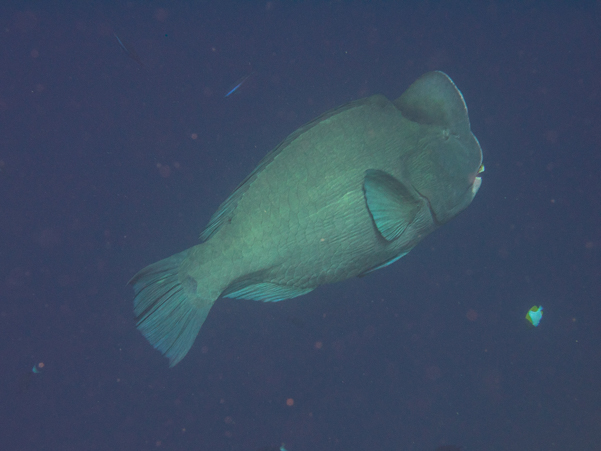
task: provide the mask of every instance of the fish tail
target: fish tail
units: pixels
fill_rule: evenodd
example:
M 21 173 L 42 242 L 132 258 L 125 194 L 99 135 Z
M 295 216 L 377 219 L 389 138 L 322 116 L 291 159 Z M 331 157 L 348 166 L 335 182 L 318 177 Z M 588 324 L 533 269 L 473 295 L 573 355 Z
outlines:
M 185 277 L 182 282 L 179 274 L 181 265 L 188 255 L 189 249 L 150 265 L 138 272 L 129 282 L 135 291 L 134 310 L 137 320 L 137 327 L 149 342 L 165 356 L 169 359 L 170 367 L 175 366 L 189 351 L 215 299 L 209 300 L 200 299 L 196 293 L 196 281 L 190 277 Z

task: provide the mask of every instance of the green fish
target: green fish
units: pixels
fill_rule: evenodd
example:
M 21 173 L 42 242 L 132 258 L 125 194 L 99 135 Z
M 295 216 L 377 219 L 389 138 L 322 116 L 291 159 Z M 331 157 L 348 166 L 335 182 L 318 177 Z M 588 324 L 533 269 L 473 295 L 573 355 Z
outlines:
M 202 243 L 144 268 L 131 279 L 135 294 L 134 307 L 138 329 L 174 366 L 188 353 L 214 302 L 220 297 L 266 301 L 278 301 L 306 294 L 321 285 L 363 275 L 392 263 L 405 255 L 428 234 L 454 217 L 471 203 L 481 184 L 482 150 L 470 127 L 467 108 L 462 95 L 450 78 L 442 72 L 431 72 L 422 76 L 393 102 L 379 94 L 351 102 L 324 114 L 294 132 L 264 158 L 218 209 L 200 236 Z

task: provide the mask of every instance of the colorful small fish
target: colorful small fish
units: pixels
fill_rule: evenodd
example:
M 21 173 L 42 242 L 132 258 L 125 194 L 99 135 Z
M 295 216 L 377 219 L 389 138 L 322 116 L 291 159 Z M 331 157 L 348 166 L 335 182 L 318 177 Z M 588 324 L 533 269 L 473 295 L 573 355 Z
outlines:
M 226 93 L 224 97 L 227 97 L 234 93 L 250 76 L 254 74 L 254 71 L 245 76 L 241 79 L 239 81 L 230 91 Z
M 533 306 L 528 312 L 526 315 L 526 319 L 534 326 L 537 327 L 539 324 L 543 314 L 543 307 L 541 306 Z
M 128 45 L 128 47 L 126 47 L 119 37 L 114 33 L 113 32 L 114 35 L 121 47 L 126 53 L 130 58 L 137 62 L 140 66 L 145 67 L 144 63 L 142 62 L 140 58 L 131 45 Z

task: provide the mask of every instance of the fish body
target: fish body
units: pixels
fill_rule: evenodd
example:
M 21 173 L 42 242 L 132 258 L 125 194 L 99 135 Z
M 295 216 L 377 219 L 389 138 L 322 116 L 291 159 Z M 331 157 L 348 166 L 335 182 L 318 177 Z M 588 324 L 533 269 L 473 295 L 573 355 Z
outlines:
M 542 318 L 543 312 L 543 307 L 541 306 L 534 306 L 527 312 L 526 317 L 527 321 L 533 326 L 536 327 L 538 326 Z
M 121 40 L 116 33 L 113 33 L 118 42 L 123 50 L 127 53 L 129 54 L 129 51 L 125 46 Z
M 113 33 L 118 42 L 121 47 L 126 53 L 130 58 L 137 62 L 140 66 L 144 67 L 145 66 L 138 55 L 135 51 L 132 46 L 130 46 L 126 47 L 125 45 L 115 32 Z
M 254 74 L 254 71 L 252 72 L 240 79 L 238 83 L 223 96 L 226 97 L 227 97 L 234 93 L 250 76 Z
M 175 365 L 188 352 L 213 303 L 221 296 L 262 301 L 276 301 L 296 297 L 309 292 L 321 285 L 359 276 L 392 263 L 407 253 L 428 234 L 469 206 L 480 186 L 482 151 L 470 128 L 468 114 L 463 97 L 449 77 L 441 72 L 431 72 L 421 77 L 395 102 L 378 95 L 352 102 L 324 114 L 293 133 L 263 159 L 214 214 L 201 236 L 203 243 L 145 268 L 131 280 L 136 294 L 134 305 L 139 331 Z

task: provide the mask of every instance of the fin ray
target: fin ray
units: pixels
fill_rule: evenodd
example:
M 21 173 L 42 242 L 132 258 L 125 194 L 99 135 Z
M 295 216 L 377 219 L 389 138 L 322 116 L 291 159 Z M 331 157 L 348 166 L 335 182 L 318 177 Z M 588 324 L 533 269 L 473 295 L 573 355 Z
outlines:
M 165 356 L 170 360 L 170 368 L 177 364 L 189 351 L 200 329 L 208 314 L 213 302 L 202 302 L 191 294 L 180 282 L 178 276 L 179 267 L 189 251 L 185 251 L 148 266 L 135 275 L 128 283 L 133 286 L 135 292 L 134 305 L 134 310 L 137 320 L 137 327 L 149 342 Z
M 267 302 L 275 302 L 300 296 L 310 292 L 315 288 L 304 288 L 289 286 L 268 282 L 257 282 L 248 280 L 241 283 L 236 284 L 224 291 L 223 296 L 230 298 L 253 300 Z
M 359 274 L 357 277 L 362 277 L 367 275 L 379 269 L 381 269 L 394 263 L 409 253 L 409 251 L 405 252 L 404 252 L 397 256 L 385 262 L 365 271 Z
M 419 206 L 418 202 L 405 186 L 393 176 L 381 170 L 367 170 L 365 174 L 364 183 L 364 192 L 368 208 L 376 227 L 383 237 L 388 241 L 392 241 L 400 237 L 416 216 Z

